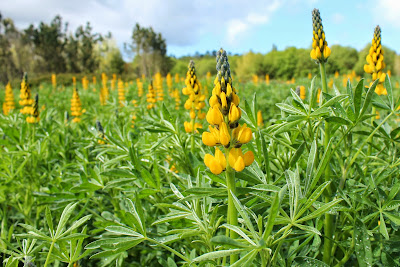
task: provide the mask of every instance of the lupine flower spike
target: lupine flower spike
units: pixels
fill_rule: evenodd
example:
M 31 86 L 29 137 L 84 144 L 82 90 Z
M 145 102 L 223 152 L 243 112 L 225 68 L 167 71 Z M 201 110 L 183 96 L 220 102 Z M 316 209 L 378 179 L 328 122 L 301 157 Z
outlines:
M 30 114 L 31 112 L 31 107 L 33 103 L 33 99 L 31 99 L 31 90 L 29 86 L 28 81 L 27 73 L 24 73 L 22 83 L 21 81 L 20 98 L 19 104 L 24 107 L 19 111 L 23 114 Z
M 211 97 L 209 101 L 210 105 L 206 118 L 209 124 L 209 132 L 204 132 L 202 136 L 203 143 L 208 146 L 216 146 L 215 155 L 206 154 L 204 158 L 205 165 L 209 168 L 212 173 L 219 174 L 228 168 L 232 168 L 236 171 L 240 172 L 254 161 L 254 156 L 253 152 L 249 151 L 243 154 L 241 146 L 247 143 L 252 139 L 252 131 L 246 124 L 240 125 L 239 121 L 241 117 L 241 110 L 239 107 L 240 100 L 233 86 L 228 59 L 226 52 L 221 48 L 217 54 L 217 69 L 218 73 L 214 82 L 214 86 Z M 224 147 L 225 154 L 218 148 Z
M 74 122 L 80 122 L 81 120 L 80 116 L 82 115 L 82 107 L 80 98 L 77 90 L 76 87 L 75 87 L 73 91 L 73 95 L 71 101 L 71 115 L 74 116 L 73 121 Z
M 201 85 L 196 75 L 195 66 L 194 62 L 191 60 L 189 64 L 185 82 L 186 87 L 182 89 L 182 93 L 189 97 L 186 101 L 184 106 L 186 110 L 190 110 L 190 114 L 191 122 L 184 122 L 185 131 L 188 133 L 194 133 L 197 128 L 202 128 L 202 125 L 200 123 L 196 123 L 196 119 L 205 119 L 206 114 L 200 110 L 205 106 L 204 99 L 205 101 L 205 95 L 203 95 L 201 89 Z
M 3 111 L 4 115 L 8 115 L 11 110 L 15 109 L 15 104 L 13 92 L 10 84 L 9 82 L 6 86 L 5 91 L 5 102 L 3 102 Z
M 376 87 L 375 92 L 379 95 L 386 95 L 387 93 L 386 89 L 382 86 L 385 79 L 385 73 L 383 73 L 383 70 L 386 66 L 384 62 L 384 54 L 381 43 L 381 30 L 379 26 L 376 26 L 374 33 L 374 38 L 373 36 L 371 47 L 368 54 L 366 58 L 367 64 L 363 66 L 365 72 L 372 75 L 372 81 L 370 85 L 377 79 L 379 79 L 379 83 Z
M 322 63 L 326 62 L 331 53 L 331 51 L 325 39 L 325 35 L 319 10 L 315 8 L 312 12 L 313 34 L 313 38 L 312 49 L 310 53 L 311 58 L 317 62 L 318 63 Z
M 30 116 L 26 118 L 26 121 L 31 124 L 39 122 L 40 118 L 39 117 L 39 96 L 40 95 L 36 94 L 35 99 L 32 106 L 30 110 Z

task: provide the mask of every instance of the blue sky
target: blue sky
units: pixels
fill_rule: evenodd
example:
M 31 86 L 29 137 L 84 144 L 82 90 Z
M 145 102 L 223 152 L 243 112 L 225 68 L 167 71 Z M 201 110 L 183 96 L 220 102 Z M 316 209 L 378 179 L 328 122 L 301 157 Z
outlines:
M 130 42 L 133 27 L 137 21 L 143 26 L 151 26 L 166 38 L 168 47 L 168 54 L 178 56 L 216 50 L 221 47 L 233 53 L 244 53 L 250 51 L 266 53 L 271 50 L 273 43 L 281 50 L 288 46 L 307 47 L 311 44 L 312 31 L 311 12 L 314 7 L 320 9 L 328 45 L 339 44 L 361 49 L 372 40 L 374 27 L 379 24 L 382 29 L 382 43 L 400 53 L 400 0 L 347 0 L 330 1 L 326 0 L 219 0 L 148 0 L 144 1 L 130 0 L 73 0 L 65 1 L 43 0 L 6 0 L 0 2 L 0 10 L 5 17 L 11 17 L 18 27 L 24 28 L 31 23 L 37 24 L 41 21 L 49 22 L 56 14 L 60 14 L 69 24 L 71 30 L 90 21 L 95 31 L 105 34 L 111 30 L 118 45 L 122 47 L 124 42 Z

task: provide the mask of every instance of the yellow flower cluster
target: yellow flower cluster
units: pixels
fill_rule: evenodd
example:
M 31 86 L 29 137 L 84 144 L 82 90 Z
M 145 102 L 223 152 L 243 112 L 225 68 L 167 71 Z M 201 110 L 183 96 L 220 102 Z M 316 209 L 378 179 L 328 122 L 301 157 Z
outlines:
M 155 107 L 156 100 L 156 96 L 155 91 L 153 87 L 152 82 L 150 82 L 148 86 L 148 93 L 146 95 L 147 99 L 146 100 L 148 104 L 147 107 L 147 109 L 151 109 Z
M 77 90 L 76 87 L 73 90 L 73 94 L 71 100 L 71 115 L 74 116 L 73 122 L 80 122 L 81 120 L 80 116 L 82 115 L 82 107 L 80 98 Z
M 265 76 L 265 81 L 268 86 L 270 83 L 270 77 L 267 73 Z
M 257 85 L 259 80 L 259 77 L 257 75 L 253 74 L 252 76 L 252 80 L 255 85 Z
M 157 99 L 155 100 L 159 101 L 163 101 L 164 99 L 163 82 L 162 76 L 161 73 L 157 72 L 154 77 L 154 86 L 156 91 Z
M 125 94 L 125 89 L 124 82 L 121 80 L 119 80 L 118 83 L 118 97 L 119 103 L 121 107 L 125 105 L 125 99 L 126 101 Z
M 53 73 L 51 77 L 51 79 L 52 85 L 54 89 L 57 87 L 56 74 Z
M 202 125 L 200 123 L 196 123 L 196 118 L 201 120 L 205 118 L 206 114 L 200 110 L 205 107 L 205 102 L 204 104 L 205 96 L 201 90 L 201 85 L 196 75 L 195 65 L 192 59 L 189 63 L 188 70 L 186 76 L 185 83 L 186 87 L 182 89 L 182 93 L 188 97 L 184 105 L 185 109 L 190 111 L 190 115 L 191 121 L 184 123 L 186 133 L 194 133 L 197 128 L 202 128 Z
M 131 128 L 134 128 L 135 122 L 135 121 L 137 118 L 135 114 L 133 114 L 131 118 L 131 124 L 132 122 Z
M 180 82 L 180 78 L 178 73 L 176 73 L 175 76 L 175 83 L 179 83 Z
M 84 90 L 87 90 L 89 86 L 89 81 L 85 75 L 82 79 L 82 86 Z
M 27 73 L 24 73 L 22 83 L 21 81 L 20 96 L 19 105 L 23 106 L 23 108 L 19 111 L 23 114 L 30 114 L 31 112 L 31 107 L 34 101 L 31 98 L 31 90 L 28 84 L 27 75 Z
M 15 104 L 13 92 L 10 84 L 9 82 L 6 86 L 5 91 L 5 100 L 3 103 L 3 111 L 4 115 L 8 115 L 11 110 L 15 109 Z
M 374 81 L 379 78 L 379 82 L 376 87 L 375 92 L 379 95 L 386 95 L 387 93 L 386 89 L 382 86 L 385 79 L 385 75 L 382 71 L 386 66 L 384 62 L 384 54 L 381 43 L 381 30 L 379 26 L 376 26 L 374 33 L 374 36 L 372 40 L 372 44 L 368 54 L 366 58 L 367 64 L 363 66 L 365 72 L 372 75 L 372 80 Z M 372 81 L 371 84 L 372 86 Z
M 30 112 L 28 113 L 30 116 L 26 118 L 26 121 L 31 124 L 39 122 L 40 118 L 39 117 L 39 98 L 38 94 L 36 94 L 35 99 L 31 107 L 30 108 Z
M 106 74 L 104 73 L 102 73 L 102 88 L 100 90 L 100 99 L 101 105 L 105 105 L 108 99 L 109 95 L 109 91 L 107 85 L 108 79 Z
M 116 90 L 115 89 L 116 84 L 117 82 L 117 78 L 116 74 L 113 74 L 112 76 L 111 85 L 111 87 L 110 85 L 112 91 Z
M 325 39 L 325 34 L 323 29 L 322 20 L 320 16 L 320 13 L 318 9 L 314 9 L 312 12 L 313 34 L 313 38 L 312 49 L 310 53 L 311 58 L 317 62 L 318 63 L 322 63 L 326 62 L 331 53 L 331 51 Z
M 141 97 L 143 96 L 143 82 L 139 79 L 141 78 L 137 78 L 136 81 L 137 86 L 138 90 L 138 96 Z
M 207 83 L 210 83 L 212 77 L 211 72 L 208 71 L 206 75 Z
M 172 90 L 173 85 L 173 81 L 172 77 L 170 73 L 168 73 L 166 77 L 166 81 L 168 89 L 168 92 L 170 96 L 173 96 L 173 88 Z
M 254 161 L 254 154 L 250 151 L 243 154 L 241 146 L 249 142 L 252 138 L 252 130 L 245 124 L 240 126 L 239 121 L 241 117 L 241 110 L 239 107 L 240 100 L 236 93 L 236 89 L 232 86 L 232 80 L 230 72 L 230 68 L 226 51 L 220 49 L 217 54 L 217 69 L 218 73 L 214 83 L 212 94 L 209 100 L 210 106 L 206 119 L 210 125 L 209 128 L 210 132 L 204 132 L 202 136 L 203 143 L 208 146 L 217 146 L 215 150 L 215 156 L 206 153 L 204 160 L 205 164 L 213 174 L 219 174 L 230 167 L 239 172 Z M 217 147 L 222 145 L 225 149 L 225 154 Z

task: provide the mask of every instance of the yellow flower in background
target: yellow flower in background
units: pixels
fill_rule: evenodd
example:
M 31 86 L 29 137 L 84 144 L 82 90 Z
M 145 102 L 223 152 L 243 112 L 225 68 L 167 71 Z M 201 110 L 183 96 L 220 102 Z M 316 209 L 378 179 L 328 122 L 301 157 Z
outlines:
M 121 80 L 119 80 L 118 83 L 118 96 L 119 104 L 121 107 L 125 105 L 126 98 L 125 97 L 125 89 L 124 82 Z
M 89 86 L 89 81 L 85 75 L 82 79 L 82 86 L 84 90 L 87 90 Z
M 387 93 L 386 89 L 384 88 L 383 83 L 385 79 L 385 73 L 383 73 L 383 70 L 386 66 L 384 62 L 384 54 L 381 43 L 381 30 L 378 24 L 375 29 L 374 34 L 369 52 L 366 58 L 367 64 L 364 65 L 364 71 L 367 73 L 372 75 L 372 80 L 370 86 L 372 85 L 373 81 L 379 79 L 379 82 L 374 91 L 379 95 L 386 95 Z
M 312 73 L 308 73 L 308 79 L 312 79 Z
M 212 82 L 211 81 L 212 76 L 210 71 L 208 71 L 206 75 L 207 84 L 208 83 Z
M 175 76 L 174 80 L 175 78 L 175 83 L 179 83 L 180 82 L 180 78 L 178 72 L 177 74 L 176 72 Z
M 40 118 L 39 117 L 39 96 L 40 95 L 36 94 L 35 99 L 30 110 L 29 117 L 26 118 L 26 121 L 31 124 L 39 122 Z
M 195 64 L 192 59 L 189 63 L 185 81 L 186 88 L 185 86 L 182 90 L 182 93 L 188 97 L 184 105 L 185 109 L 189 110 L 191 121 L 189 122 L 185 122 L 185 131 L 189 133 L 189 132 L 194 133 L 197 128 L 202 128 L 201 123 L 196 123 L 196 119 L 203 119 L 206 115 L 202 110 L 205 106 L 205 95 L 202 93 L 201 86 L 196 74 Z
M 115 73 L 114 75 L 113 73 L 111 82 L 110 86 L 112 91 L 114 91 L 116 86 L 117 81 L 117 77 Z
M 312 49 L 310 53 L 310 57 L 318 63 L 322 63 L 326 62 L 329 57 L 331 53 L 331 51 L 325 38 L 325 35 L 319 10 L 315 8 L 312 12 L 313 34 L 313 38 Z
M 148 93 L 146 94 L 147 100 L 146 100 L 148 104 L 147 107 L 147 109 L 151 109 L 155 107 L 156 100 L 156 96 L 155 91 L 153 87 L 152 81 L 151 80 L 148 86 Z
M 258 76 L 253 74 L 252 76 L 252 80 L 255 85 L 257 85 L 259 80 Z
M 210 107 L 207 113 L 206 118 L 209 124 L 209 131 L 203 132 L 202 137 L 203 143 L 208 146 L 217 146 L 215 150 L 215 156 L 208 154 L 205 155 L 204 160 L 205 165 L 209 168 L 212 173 L 219 174 L 228 168 L 238 171 L 242 171 L 245 167 L 250 165 L 254 160 L 253 152 L 249 151 L 243 154 L 241 146 L 249 142 L 252 138 L 252 130 L 245 124 L 240 126 L 239 122 L 241 115 L 241 111 L 239 107 L 240 100 L 236 93 L 238 92 L 233 86 L 227 54 L 222 48 L 217 52 L 217 67 L 218 73 L 215 79 L 212 94 L 209 101 Z M 225 149 L 225 154 L 217 147 L 222 145 Z
M 335 71 L 334 77 L 337 78 L 339 77 L 339 72 L 337 71 Z
M 57 87 L 56 74 L 53 73 L 51 77 L 51 80 L 53 88 L 54 89 Z
M 80 122 L 81 120 L 80 116 L 82 115 L 82 106 L 80 98 L 76 86 L 73 90 L 73 94 L 71 100 L 71 115 L 74 116 L 73 121 L 74 122 Z
M 26 72 L 25 72 L 21 83 L 20 96 L 19 105 L 23 106 L 21 107 L 23 108 L 19 111 L 23 114 L 30 114 L 31 112 L 32 105 L 34 101 L 31 98 L 31 90 L 28 83 L 28 77 Z
M 159 102 L 164 100 L 163 82 L 161 73 L 157 72 L 154 77 L 154 81 L 153 85 L 154 85 L 157 98 L 155 99 Z
M 8 115 L 10 111 L 14 110 L 15 108 L 15 103 L 14 96 L 10 82 L 9 84 L 8 82 L 5 88 L 5 100 L 3 103 L 3 111 L 4 115 Z
M 138 97 L 142 97 L 143 95 L 144 90 L 143 89 L 143 82 L 141 82 L 140 78 L 137 78 L 136 81 L 137 86 L 138 90 Z
M 109 90 L 107 85 L 108 81 L 108 78 L 106 74 L 104 73 L 103 72 L 101 76 L 102 78 L 102 88 L 100 90 L 100 101 L 101 105 L 105 105 L 109 97 Z

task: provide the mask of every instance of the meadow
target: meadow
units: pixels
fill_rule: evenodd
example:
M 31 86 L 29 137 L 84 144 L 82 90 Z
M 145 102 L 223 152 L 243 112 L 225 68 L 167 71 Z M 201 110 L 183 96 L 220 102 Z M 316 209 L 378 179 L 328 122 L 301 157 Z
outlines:
M 23 76 L 20 88 L 0 90 L 4 113 L 0 115 L 0 258 L 4 266 L 309 266 L 400 266 L 400 221 L 399 140 L 400 77 L 386 73 L 380 46 L 380 32 L 376 30 L 364 77 L 349 72 L 327 76 L 324 69 L 330 53 L 322 26 L 317 23 L 319 14 L 314 13 L 314 41 L 310 56 L 319 66 L 318 72 L 286 81 L 252 74 L 252 80 L 236 80 L 225 51 L 219 49 L 216 60 L 217 75 L 196 76 L 196 62 L 188 62 L 188 73 L 161 74 L 124 81 L 112 74 L 74 79 L 67 85 L 57 82 L 57 74 L 31 89 L 28 75 Z

